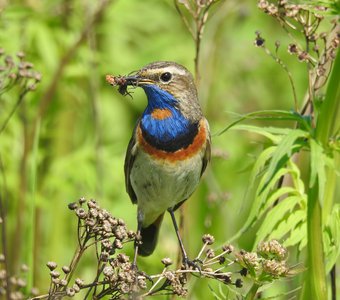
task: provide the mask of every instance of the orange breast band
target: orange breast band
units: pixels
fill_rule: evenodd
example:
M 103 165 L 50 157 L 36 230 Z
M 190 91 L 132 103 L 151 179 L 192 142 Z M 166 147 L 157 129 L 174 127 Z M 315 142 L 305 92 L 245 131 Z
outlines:
M 179 160 L 184 160 L 193 156 L 198 153 L 206 142 L 207 136 L 207 131 L 204 120 L 200 122 L 199 130 L 196 136 L 193 141 L 188 147 L 178 150 L 174 152 L 169 152 L 162 150 L 160 150 L 150 145 L 143 137 L 142 131 L 139 125 L 137 131 L 137 139 L 139 143 L 145 152 L 154 157 L 158 159 L 163 159 L 171 162 L 175 162 Z
M 161 109 L 157 108 L 152 111 L 151 115 L 154 119 L 161 120 L 168 118 L 172 116 L 172 112 L 168 109 Z

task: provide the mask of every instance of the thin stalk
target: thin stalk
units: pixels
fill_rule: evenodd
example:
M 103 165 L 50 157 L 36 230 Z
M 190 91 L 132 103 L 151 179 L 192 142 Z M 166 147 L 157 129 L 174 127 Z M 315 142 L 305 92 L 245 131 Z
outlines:
M 3 261 L 5 272 L 6 270 L 6 275 L 4 279 L 4 283 L 6 284 L 5 293 L 6 300 L 10 300 L 11 283 L 10 278 L 9 261 L 8 254 L 7 231 L 7 223 L 6 225 L 7 219 L 7 209 L 6 205 L 7 203 L 6 199 L 7 199 L 5 175 L 1 159 L 0 160 L 0 169 L 3 179 L 3 187 L 2 192 L 0 189 L 0 216 L 2 223 L 0 224 L 1 232 L 2 252 L 4 256 L 4 261 Z M 3 190 L 3 195 L 2 193 Z
M 27 209 L 27 218 L 30 225 L 27 230 L 27 234 L 26 238 L 27 244 L 26 246 L 28 250 L 26 254 L 27 255 L 26 260 L 28 264 L 30 270 L 29 274 L 27 278 L 27 284 L 26 288 L 27 294 L 32 289 L 34 282 L 34 270 L 36 270 L 35 265 L 35 252 L 36 254 L 35 248 L 36 244 L 35 243 L 35 233 L 36 217 L 35 213 L 36 207 L 36 190 L 37 168 L 37 159 L 39 142 L 40 130 L 40 121 L 37 125 L 36 134 L 34 140 L 31 163 L 30 164 L 31 179 L 30 186 L 30 195 L 31 200 L 28 204 Z

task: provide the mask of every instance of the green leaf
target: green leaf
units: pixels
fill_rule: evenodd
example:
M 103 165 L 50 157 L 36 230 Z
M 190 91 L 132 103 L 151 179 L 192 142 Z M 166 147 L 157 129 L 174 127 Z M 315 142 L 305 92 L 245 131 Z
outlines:
M 293 227 L 288 238 L 284 241 L 283 245 L 286 247 L 293 246 L 300 244 L 299 248 L 300 252 L 306 244 L 307 240 L 307 238 L 306 234 L 307 230 L 306 226 L 307 226 L 306 222 L 300 222 L 294 229 Z
M 253 186 L 258 177 L 261 173 L 266 167 L 267 161 L 271 158 L 272 154 L 276 149 L 276 146 L 272 146 L 263 150 L 260 154 L 255 163 L 252 171 L 250 177 L 252 180 L 251 186 Z
M 285 214 L 292 211 L 296 205 L 302 201 L 301 197 L 297 196 L 291 196 L 284 199 L 269 211 L 256 234 L 256 239 L 254 243 L 254 245 L 256 245 L 260 242 L 266 239 L 269 234 L 273 231 L 275 227 L 280 221 Z
M 264 203 L 260 206 L 263 207 L 266 205 L 272 191 L 277 189 L 277 183 L 280 179 L 280 178 L 288 173 L 289 173 L 289 169 L 285 168 L 280 168 L 277 172 L 271 179 L 269 182 L 266 182 L 266 172 L 263 176 L 259 184 L 257 189 L 255 201 L 258 201 L 262 203 Z
M 242 130 L 254 133 L 256 133 L 265 137 L 271 140 L 274 144 L 278 144 L 281 140 L 283 136 L 288 134 L 291 130 L 291 129 L 286 128 L 266 127 L 260 127 L 252 125 L 238 125 L 233 128 L 233 129 L 238 130 Z
M 292 130 L 282 139 L 275 152 L 269 166 L 266 179 L 269 182 L 273 176 L 287 161 L 291 157 L 292 153 L 297 151 L 302 148 L 303 144 L 298 142 L 299 139 L 304 139 L 308 137 L 309 133 L 305 131 L 298 129 L 294 129 L 296 130 Z
M 325 228 L 323 236 L 324 236 L 324 242 L 325 256 L 327 257 L 326 264 L 326 272 L 328 273 L 336 262 L 340 254 L 340 249 L 339 244 L 340 246 L 340 203 L 333 206 L 333 211 L 327 225 Z
M 260 111 L 252 112 L 248 114 L 242 116 L 237 120 L 229 125 L 218 133 L 218 136 L 222 134 L 239 123 L 245 120 L 260 120 L 281 121 L 285 120 L 288 121 L 292 121 L 296 122 L 301 125 L 299 126 L 305 129 L 310 130 L 311 126 L 310 125 L 310 118 L 307 118 L 295 112 L 290 111 L 276 110 L 262 110 L 264 111 Z
M 269 239 L 280 239 L 285 235 L 287 234 L 300 223 L 305 222 L 306 218 L 306 212 L 302 210 L 296 210 L 289 215 L 282 219 L 279 223 L 276 229 L 272 232 L 268 238 Z M 306 235 L 306 231 L 305 230 L 304 235 Z

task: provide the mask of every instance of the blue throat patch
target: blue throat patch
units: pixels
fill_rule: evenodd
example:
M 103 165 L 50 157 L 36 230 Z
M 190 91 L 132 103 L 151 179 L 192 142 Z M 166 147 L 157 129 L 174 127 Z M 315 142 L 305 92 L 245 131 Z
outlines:
M 141 127 L 143 136 L 149 144 L 159 149 L 166 151 L 173 152 L 190 145 L 198 132 L 198 123 L 192 123 L 182 115 L 178 108 L 178 101 L 174 96 L 155 85 L 148 85 L 143 87 L 148 99 L 148 104 L 141 118 Z M 162 119 L 157 119 L 152 116 L 152 112 L 156 109 L 162 109 L 170 111 L 172 116 Z

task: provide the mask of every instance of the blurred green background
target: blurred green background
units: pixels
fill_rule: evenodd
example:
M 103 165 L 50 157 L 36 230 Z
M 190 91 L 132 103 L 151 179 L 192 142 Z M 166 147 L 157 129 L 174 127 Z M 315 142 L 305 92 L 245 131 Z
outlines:
M 138 69 L 149 62 L 160 60 L 172 60 L 184 65 L 194 73 L 194 44 L 175 8 L 172 0 L 125 0 L 109 1 L 95 22 L 91 23 L 93 13 L 103 1 L 77 0 L 16 0 L 8 2 L 0 0 L 0 46 L 10 55 L 22 50 L 26 57 L 43 76 L 35 92 L 30 92 L 0 137 L 0 153 L 6 179 L 6 185 L 8 209 L 7 226 L 11 265 L 14 270 L 23 262 L 29 263 L 33 252 L 34 283 L 44 293 L 48 287 L 48 271 L 44 264 L 52 259 L 61 266 L 69 263 L 76 246 L 76 219 L 66 206 L 82 196 L 95 199 L 115 216 L 123 218 L 131 229 L 136 228 L 136 207 L 132 205 L 125 190 L 123 168 L 125 152 L 134 124 L 146 105 L 146 99 L 142 90 L 133 90 L 133 99 L 122 96 L 105 82 L 105 74 L 123 75 Z M 260 30 L 268 48 L 275 50 L 274 42 L 279 40 L 281 44 L 279 54 L 293 75 L 299 100 L 302 101 L 307 85 L 306 67 L 287 53 L 288 37 L 274 20 L 257 9 L 256 2 L 251 0 L 228 0 L 217 3 L 212 9 L 203 36 L 200 63 L 201 76 L 198 88 L 203 111 L 209 121 L 213 135 L 235 120 L 237 114 L 266 109 L 294 109 L 292 93 L 287 76 L 279 65 L 253 44 L 256 30 Z M 265 144 L 257 136 L 237 131 L 230 131 L 220 136 L 213 136 L 212 161 L 197 191 L 186 204 L 184 241 L 191 256 L 196 255 L 201 246 L 201 236 L 205 233 L 213 233 L 219 245 L 231 238 L 244 223 L 251 203 L 251 196 L 248 189 L 251 166 Z M 159 245 L 153 256 L 139 259 L 141 268 L 151 273 L 160 272 L 160 259 L 166 256 L 176 259 L 177 241 L 168 215 L 161 230 Z M 2 95 L 0 117 L 1 124 L 15 103 L 15 91 Z M 199 299 L 203 293 L 212 298 L 207 281 L 194 281 L 190 299 Z M 253 247 L 254 233 L 250 232 L 234 242 L 235 246 L 249 250 Z M 81 277 L 93 278 L 90 255 L 81 268 Z M 291 290 L 299 284 L 291 281 L 287 284 L 274 286 L 272 291 Z M 293 254 L 290 260 L 297 262 Z

